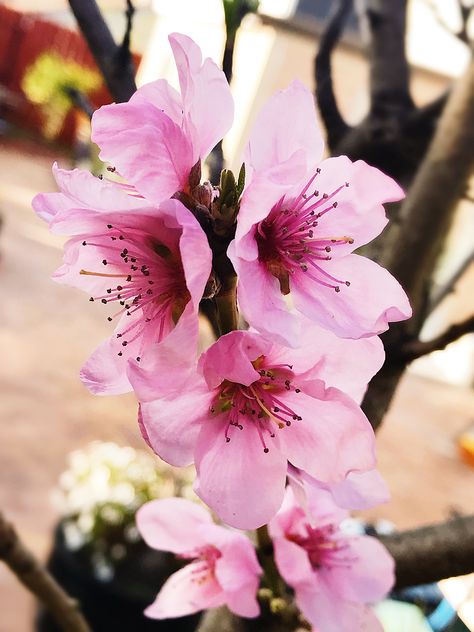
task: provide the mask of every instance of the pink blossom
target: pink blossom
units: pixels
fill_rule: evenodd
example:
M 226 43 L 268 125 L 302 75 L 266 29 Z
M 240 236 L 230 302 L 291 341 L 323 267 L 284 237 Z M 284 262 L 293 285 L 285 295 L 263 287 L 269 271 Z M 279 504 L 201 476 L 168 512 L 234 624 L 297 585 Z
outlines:
M 394 565 L 393 560 L 381 543 L 376 539 L 368 536 L 354 536 L 344 533 L 329 511 L 321 512 L 315 527 L 313 520 L 296 501 L 293 492 L 288 488 L 283 505 L 269 527 L 274 546 L 276 564 L 283 578 L 295 591 L 296 602 L 306 619 L 320 632 L 382 632 L 382 626 L 369 606 L 384 598 L 394 584 Z
M 135 365 L 130 365 L 130 379 L 141 402 L 141 425 L 145 438 L 157 454 L 172 465 L 183 466 L 195 462 L 197 471 L 196 492 L 225 522 L 239 528 L 256 528 L 266 523 L 278 510 L 283 498 L 288 462 L 319 480 L 330 484 L 344 480 L 349 472 L 371 470 L 375 464 L 373 432 L 368 420 L 354 401 L 340 390 L 325 384 L 325 356 L 331 353 L 330 348 L 321 352 L 317 345 L 321 334 L 307 337 L 305 349 L 293 350 L 272 343 L 254 332 L 234 331 L 222 337 L 201 356 L 197 369 L 178 362 L 166 362 L 165 358 L 150 371 Z M 366 349 L 360 356 L 362 366 L 368 354 Z
M 211 59 L 202 60 L 200 48 L 187 36 L 175 33 L 169 36 L 178 72 L 181 94 L 162 79 L 145 85 L 137 90 L 128 103 L 113 104 L 102 107 L 94 113 L 92 121 L 92 139 L 100 148 L 100 158 L 113 164 L 121 175 L 129 181 L 143 195 L 157 202 L 170 197 L 177 191 L 187 191 L 189 174 L 192 168 L 199 160 L 203 159 L 228 130 L 232 124 L 234 107 L 229 87 L 224 74 Z
M 82 368 L 81 378 L 90 390 L 97 394 L 113 394 L 125 392 L 131 388 L 126 373 L 127 361 L 145 362 L 155 353 L 169 354 L 183 327 L 189 330 L 188 348 L 174 351 L 189 354 L 196 349 L 198 329 L 198 306 L 211 270 L 211 252 L 205 235 L 192 213 L 176 200 L 166 201 L 156 208 L 142 198 L 130 195 L 119 185 L 96 178 L 87 172 L 61 170 L 55 165 L 52 169 L 61 192 L 40 194 L 32 202 L 39 215 L 49 222 L 52 232 L 74 236 L 65 245 L 64 264 L 54 274 L 55 281 L 83 289 L 90 295 L 90 300 L 117 307 L 109 313 L 108 320 L 117 323 L 113 335 L 99 346 Z
M 288 89 L 277 93 L 261 111 L 250 138 L 245 158 L 249 178 L 239 209 L 236 237 L 227 251 L 238 275 L 238 297 L 241 308 L 250 325 L 275 340 L 294 346 L 301 344 L 301 325 L 297 315 L 289 311 L 283 295 L 290 295 L 297 311 L 342 338 L 359 338 L 381 333 L 387 329 L 389 322 L 404 320 L 412 314 L 408 299 L 398 282 L 384 269 L 369 259 L 350 253 L 378 236 L 387 222 L 382 203 L 400 200 L 404 193 L 392 179 L 361 161 L 352 162 L 344 156 L 321 161 L 323 145 L 316 118 L 312 95 L 300 82 L 293 82 Z M 292 121 L 288 125 L 288 112 Z
M 243 617 L 256 617 L 260 611 L 256 596 L 262 571 L 256 557 L 255 549 L 249 539 L 243 534 L 214 524 L 207 510 L 198 504 L 179 498 L 172 498 L 149 502 L 140 508 L 136 516 L 137 526 L 146 543 L 154 549 L 171 552 L 190 563 L 169 577 L 161 589 L 154 603 L 144 613 L 151 618 L 160 619 L 184 616 L 205 609 L 227 605 L 232 612 Z

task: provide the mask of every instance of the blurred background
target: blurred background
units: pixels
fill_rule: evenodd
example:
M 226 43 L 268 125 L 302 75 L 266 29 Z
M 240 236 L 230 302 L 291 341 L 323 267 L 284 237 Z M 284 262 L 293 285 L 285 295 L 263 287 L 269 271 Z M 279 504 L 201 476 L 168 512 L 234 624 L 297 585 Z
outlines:
M 97 492 L 96 504 L 130 505 L 130 497 L 152 498 L 154 480 L 168 480 L 170 474 L 142 460 L 139 452 L 122 452 L 118 446 L 145 449 L 136 422 L 136 404 L 133 396 L 104 398 L 91 396 L 79 381 L 78 370 L 93 349 L 110 331 L 103 313 L 80 292 L 51 282 L 50 275 L 61 263 L 62 239 L 50 235 L 45 224 L 34 215 L 30 201 L 37 192 L 54 190 L 51 163 L 97 169 L 96 153 L 89 140 L 90 124 L 85 110 L 113 101 L 65 0 L 14 0 L 0 3 L 0 345 L 0 507 L 15 524 L 25 541 L 41 559 L 46 559 L 52 547 L 54 527 L 63 516 L 82 513 L 81 497 L 68 505 L 63 496 L 76 487 L 78 478 L 90 482 L 87 516 L 68 533 L 77 547 L 98 522 L 89 499 Z M 389 521 L 397 528 L 413 527 L 444 519 L 454 512 L 467 513 L 474 511 L 474 405 L 474 334 L 468 334 L 446 348 L 411 363 L 378 437 L 379 466 L 392 491 L 391 503 L 366 513 L 365 519 Z M 223 146 L 228 165 L 238 171 L 240 154 L 257 111 L 272 94 L 296 77 L 314 89 L 314 56 L 332 4 L 331 0 L 261 0 L 257 11 L 244 17 L 235 46 L 232 89 L 236 105 L 235 123 Z M 139 85 L 163 76 L 176 85 L 176 73 L 166 37 L 173 31 L 187 33 L 201 46 L 203 53 L 220 64 L 226 36 L 222 0 L 136 0 L 131 43 Z M 431 102 L 462 74 L 471 58 L 472 48 L 453 34 L 461 29 L 458 0 L 410 0 L 407 27 L 407 55 L 412 68 L 412 94 L 418 106 Z M 468 190 L 460 202 L 434 281 L 440 289 L 462 262 L 468 261 L 455 291 L 442 301 L 424 325 L 422 336 L 429 338 L 472 313 L 474 290 L 474 195 Z M 369 109 L 368 68 L 360 29 L 355 17 L 349 24 L 333 56 L 333 82 L 342 113 L 349 123 L 359 122 Z M 34 600 L 0 564 L 0 632 L 27 632 L 33 629 Z M 100 6 L 113 34 L 120 40 L 125 27 L 123 0 L 102 0 Z M 112 490 L 113 462 L 136 465 L 136 482 L 122 481 L 119 492 Z M 114 442 L 107 448 L 86 448 L 91 441 Z M 105 580 L 111 571 L 99 561 L 99 572 Z M 463 618 L 474 629 L 473 607 Z M 184 488 L 189 482 L 185 477 L 168 484 Z M 109 523 L 115 524 L 124 518 L 109 516 Z M 91 472 L 98 458 L 100 475 Z

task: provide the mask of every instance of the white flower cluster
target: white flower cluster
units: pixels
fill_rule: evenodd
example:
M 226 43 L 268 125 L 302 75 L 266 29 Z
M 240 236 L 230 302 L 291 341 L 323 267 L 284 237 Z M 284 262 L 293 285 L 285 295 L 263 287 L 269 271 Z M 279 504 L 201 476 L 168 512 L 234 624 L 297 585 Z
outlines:
M 124 543 L 116 542 L 108 548 L 112 557 L 119 559 L 125 555 L 125 544 L 137 541 L 139 537 L 134 521 L 134 514 L 140 506 L 152 499 L 179 496 L 193 498 L 192 486 L 193 474 L 191 470 L 179 470 L 165 464 L 143 451 L 109 442 L 94 441 L 84 449 L 75 451 L 70 454 L 68 460 L 69 468 L 60 475 L 59 486 L 53 493 L 53 503 L 62 516 L 67 547 L 76 550 L 93 541 L 107 540 L 108 533 L 115 531 L 114 541 L 117 539 L 117 531 L 123 534 Z

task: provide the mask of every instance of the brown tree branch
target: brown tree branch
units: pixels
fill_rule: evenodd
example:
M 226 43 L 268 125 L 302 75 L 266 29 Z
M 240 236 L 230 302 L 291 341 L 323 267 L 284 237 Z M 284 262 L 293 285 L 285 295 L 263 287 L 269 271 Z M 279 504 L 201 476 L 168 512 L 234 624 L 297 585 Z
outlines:
M 340 0 L 327 25 L 320 39 L 318 51 L 315 58 L 314 67 L 316 90 L 316 100 L 320 114 L 326 129 L 328 146 L 332 151 L 351 128 L 344 120 L 339 110 L 334 92 L 331 63 L 331 55 L 340 38 L 346 22 L 353 8 L 353 0 Z
M 94 58 L 104 78 L 106 84 L 115 101 L 120 102 L 127 101 L 136 90 L 134 65 L 130 55 L 124 55 L 122 47 L 116 44 L 95 0 L 69 0 L 70 7 L 87 42 Z M 128 26 L 125 33 L 127 34 Z
M 405 50 L 406 14 L 407 0 L 365 0 L 366 16 L 369 25 L 370 37 L 369 54 L 370 66 L 371 109 L 374 114 L 395 116 L 400 110 L 404 112 L 413 108 L 413 102 L 411 98 L 409 86 L 410 72 Z
M 454 518 L 442 523 L 379 537 L 396 561 L 396 588 L 400 588 L 439 581 L 446 578 L 467 574 L 474 571 L 474 516 Z
M 459 200 L 466 189 L 468 180 L 474 170 L 474 124 L 474 64 L 472 62 L 465 75 L 455 85 L 441 117 L 429 150 L 416 176 L 401 212 L 401 226 L 390 234 L 390 240 L 385 240 L 382 262 L 402 284 L 409 296 L 416 315 L 422 305 L 426 280 L 430 279 Z M 394 394 L 397 385 L 406 367 L 406 362 L 400 358 L 399 349 L 408 336 L 417 334 L 422 323 L 414 317 L 411 322 L 394 325 L 384 338 L 388 358 L 384 366 L 371 382 L 363 402 L 363 408 L 375 429 L 379 426 Z
M 408 342 L 403 345 L 400 350 L 400 355 L 404 362 L 410 362 L 415 359 L 431 353 L 435 351 L 444 349 L 448 345 L 465 335 L 470 333 L 474 333 L 474 315 L 462 322 L 454 324 L 441 334 L 432 340 L 426 341 L 417 340 Z
M 402 225 L 392 249 L 387 256 L 388 267 L 401 283 L 408 293 L 416 308 L 424 280 L 430 276 L 458 203 L 467 187 L 468 181 L 474 170 L 474 91 L 474 64 L 472 62 L 465 75 L 458 81 L 451 94 L 426 157 L 417 173 L 409 194 L 403 206 L 401 216 Z
M 444 300 L 449 294 L 453 293 L 458 282 L 464 275 L 474 262 L 474 250 L 459 266 L 445 284 L 434 293 L 428 305 L 427 315 L 433 312 Z
M 50 612 L 61 629 L 65 632 L 92 632 L 79 610 L 77 602 L 66 594 L 53 578 L 39 563 L 30 551 L 24 547 L 12 525 L 7 522 L 0 511 L 0 560 L 4 562 L 17 577 L 20 582 L 41 601 Z

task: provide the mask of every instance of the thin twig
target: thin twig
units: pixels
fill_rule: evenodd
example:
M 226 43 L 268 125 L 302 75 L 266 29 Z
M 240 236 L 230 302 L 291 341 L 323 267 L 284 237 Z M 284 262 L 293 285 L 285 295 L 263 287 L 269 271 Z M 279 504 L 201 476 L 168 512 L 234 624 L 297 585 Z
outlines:
M 126 0 L 127 7 L 125 12 L 126 22 L 126 26 L 124 34 L 121 45 L 119 51 L 119 57 L 123 65 L 129 64 L 131 60 L 130 43 L 133 24 L 133 19 L 135 12 L 135 8 L 131 0 Z
M 415 359 L 431 353 L 435 351 L 443 349 L 463 336 L 470 333 L 474 333 L 474 315 L 463 321 L 452 325 L 444 332 L 432 340 L 426 341 L 415 340 L 404 344 L 400 350 L 400 356 L 404 361 L 409 362 Z
M 136 86 L 134 77 L 135 73 L 131 56 L 127 59 L 123 59 L 121 52 L 121 47 L 116 44 L 95 0 L 69 0 L 70 6 L 78 23 L 79 27 L 87 42 L 97 64 L 101 71 L 108 88 L 116 102 L 123 102 L 128 100 L 136 90 Z
M 76 88 L 69 86 L 62 88 L 68 96 L 76 107 L 86 114 L 90 120 L 94 112 L 94 108 L 89 100 L 86 95 L 81 91 Z
M 39 563 L 30 551 L 24 546 L 11 523 L 8 522 L 0 511 L 0 560 L 4 562 L 17 577 L 21 583 L 41 601 L 49 611 L 61 629 L 65 632 L 92 632 L 79 610 L 77 602 L 66 594 L 51 575 Z
M 329 20 L 326 28 L 321 37 L 317 54 L 315 58 L 314 67 L 316 86 L 316 100 L 321 117 L 326 128 L 329 148 L 334 148 L 349 131 L 350 127 L 343 118 L 339 110 L 334 92 L 331 62 L 332 53 L 340 38 L 346 21 L 352 10 L 353 4 L 352 0 L 340 0 L 334 12 Z
M 458 282 L 464 275 L 464 274 L 471 266 L 474 262 L 474 250 L 459 266 L 452 275 L 447 282 L 434 293 L 428 305 L 427 315 L 433 312 L 444 300 L 449 294 L 453 293 Z
M 405 131 L 416 130 L 421 124 L 431 123 L 434 125 L 441 114 L 449 98 L 450 90 L 448 89 L 432 101 L 425 105 L 415 109 L 410 115 L 405 126 Z

